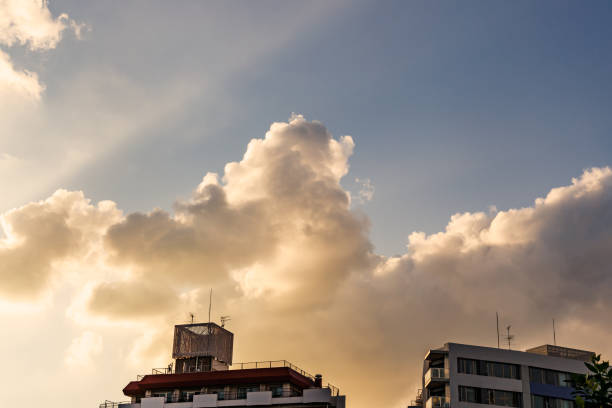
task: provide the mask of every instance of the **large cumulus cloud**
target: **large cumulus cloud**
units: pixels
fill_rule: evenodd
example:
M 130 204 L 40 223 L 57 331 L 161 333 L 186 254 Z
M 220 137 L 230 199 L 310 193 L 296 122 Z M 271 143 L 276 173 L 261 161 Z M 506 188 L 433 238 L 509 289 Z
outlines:
M 160 354 L 168 356 L 170 325 L 189 311 L 205 310 L 209 287 L 215 287 L 215 311 L 233 315 L 232 328 L 237 334 L 237 353 L 250 359 L 283 358 L 295 360 L 330 376 L 348 393 L 352 407 L 401 406 L 413 395 L 424 350 L 450 340 L 495 345 L 495 311 L 501 312 L 502 322 L 514 325 L 520 348 L 549 342 L 549 321 L 556 318 L 559 338 L 566 345 L 591 348 L 608 354 L 612 351 L 605 341 L 612 333 L 607 320 L 612 307 L 612 169 L 592 168 L 564 187 L 555 188 L 529 207 L 498 212 L 453 214 L 444 232 L 428 235 L 421 232 L 410 233 L 405 255 L 388 258 L 376 254 L 368 237 L 369 219 L 351 208 L 350 195 L 339 183 L 347 172 L 354 141 L 348 136 L 336 140 L 323 125 L 295 115 L 288 123 L 274 123 L 263 139 L 252 139 L 242 160 L 227 164 L 223 175 L 207 174 L 188 200 L 177 202 L 173 213 L 161 210 L 123 215 L 109 201 L 93 207 L 82 194 L 60 191 L 46 201 L 30 204 L 2 215 L 6 237 L 0 251 L 1 293 L 5 296 L 35 296 L 63 278 L 62 266 L 68 261 L 80 263 L 87 289 L 74 300 L 73 309 L 83 309 L 87 316 L 151 325 L 145 336 L 136 341 L 134 350 L 151 359 Z
M 366 218 L 350 211 L 349 195 L 340 187 L 340 179 L 348 170 L 347 161 L 354 144 L 349 136 L 336 141 L 321 124 L 309 122 L 297 115 L 288 123 L 274 123 L 265 138 L 251 140 L 242 161 L 227 164 L 221 182 L 215 174 L 207 174 L 188 201 L 177 203 L 174 216 L 158 209 L 146 214 L 132 213 L 122 222 L 111 227 L 106 236 L 106 246 L 115 264 L 134 266 L 136 279 L 154 280 L 177 290 L 194 285 L 214 285 L 235 277 L 243 293 L 250 295 L 265 293 L 291 302 L 293 296 L 308 294 L 313 289 L 319 294 L 311 300 L 315 302 L 325 302 L 341 281 L 352 271 L 367 264 L 370 254 Z

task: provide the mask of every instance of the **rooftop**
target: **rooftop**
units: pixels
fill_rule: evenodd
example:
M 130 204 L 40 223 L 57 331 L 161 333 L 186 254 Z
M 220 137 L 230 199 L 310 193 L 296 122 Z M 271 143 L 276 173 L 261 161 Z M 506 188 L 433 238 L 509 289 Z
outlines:
M 449 345 L 454 345 L 479 349 L 502 350 L 506 352 L 517 353 L 528 353 L 541 355 L 545 356 L 576 360 L 581 361 L 590 361 L 591 357 L 595 353 L 591 351 L 577 349 L 547 344 L 524 350 L 514 350 L 501 347 L 500 348 L 494 347 L 472 345 L 457 343 L 447 343 L 442 347 L 429 350 L 425 356 L 425 360 L 439 359 L 442 356 L 448 353 Z
M 125 396 L 143 396 L 146 390 L 172 388 L 198 388 L 222 385 L 232 385 L 266 383 L 289 383 L 300 389 L 319 387 L 316 383 L 316 377 L 285 360 L 276 360 L 274 361 L 267 361 L 240 363 L 236 363 L 228 370 L 195 372 L 187 373 L 173 373 L 168 368 L 152 369 L 152 374 L 138 375 L 137 380 L 129 383 L 123 390 Z M 328 384 L 325 388 L 329 388 L 333 395 L 339 395 L 338 387 Z
M 591 356 L 595 354 L 594 352 L 570 348 L 547 344 L 526 350 L 526 352 L 530 353 L 564 358 L 577 360 L 584 361 L 590 361 Z
M 122 390 L 126 396 L 143 396 L 146 390 L 159 389 L 187 388 L 196 387 L 200 388 L 206 386 L 217 386 L 260 383 L 290 383 L 301 388 L 309 388 L 313 387 L 315 382 L 287 367 L 280 367 L 276 368 L 268 368 L 237 370 L 216 371 L 174 374 L 154 374 L 145 376 L 140 380 L 131 382 Z

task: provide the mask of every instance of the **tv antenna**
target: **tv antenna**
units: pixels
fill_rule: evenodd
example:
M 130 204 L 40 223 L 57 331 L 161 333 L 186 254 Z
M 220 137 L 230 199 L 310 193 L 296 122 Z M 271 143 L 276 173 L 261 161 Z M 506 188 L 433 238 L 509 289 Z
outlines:
M 508 334 L 504 336 L 508 343 L 508 350 L 512 349 L 511 348 L 511 342 L 515 337 L 515 336 L 510 334 L 510 331 L 511 325 L 509 325 L 506 327 L 507 333 Z
M 497 344 L 498 350 L 500 347 L 500 340 L 499 323 L 499 319 L 498 312 L 496 312 L 496 317 L 497 335 Z
M 231 320 L 230 316 L 222 316 L 220 317 L 221 323 L 221 327 L 225 327 L 226 322 L 227 322 Z
M 553 331 L 553 339 L 555 347 L 557 345 L 556 342 L 556 338 L 555 321 L 553 317 L 552 321 Z

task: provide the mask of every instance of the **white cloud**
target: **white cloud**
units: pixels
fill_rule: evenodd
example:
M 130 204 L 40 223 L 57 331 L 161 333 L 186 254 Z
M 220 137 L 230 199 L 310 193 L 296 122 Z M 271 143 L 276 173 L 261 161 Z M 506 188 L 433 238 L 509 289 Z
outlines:
M 66 364 L 71 367 L 86 368 L 92 365 L 95 357 L 99 355 L 103 350 L 103 338 L 97 333 L 90 331 L 85 331 L 78 337 L 72 340 L 72 342 L 66 351 L 64 360 Z
M 0 0 L 0 44 L 11 46 L 18 44 L 22 45 L 26 45 L 32 50 L 50 49 L 55 48 L 57 44 L 61 39 L 62 33 L 71 21 L 67 14 L 62 14 L 56 18 L 53 17 L 45 0 Z
M 66 13 L 54 18 L 49 10 L 45 0 L 0 0 L 0 44 L 10 47 L 18 45 L 26 46 L 33 51 L 47 50 L 55 48 L 61 39 L 63 31 L 69 27 L 73 30 L 79 38 L 83 26 L 70 19 Z M 0 50 L 0 94 L 3 98 L 7 98 L 7 94 L 12 94 L 27 98 L 38 100 L 45 87 L 39 82 L 37 74 L 26 70 L 16 70 L 8 54 Z
M 374 196 L 375 188 L 370 179 L 369 178 L 361 179 L 356 177 L 355 182 L 360 185 L 360 189 L 357 195 L 357 199 L 360 203 L 364 203 L 372 200 Z
M 13 65 L 9 55 L 0 50 L 0 96 L 4 98 L 17 97 L 24 97 L 34 100 L 39 100 L 44 89 L 44 85 L 39 82 L 37 74 L 26 70 L 18 71 Z

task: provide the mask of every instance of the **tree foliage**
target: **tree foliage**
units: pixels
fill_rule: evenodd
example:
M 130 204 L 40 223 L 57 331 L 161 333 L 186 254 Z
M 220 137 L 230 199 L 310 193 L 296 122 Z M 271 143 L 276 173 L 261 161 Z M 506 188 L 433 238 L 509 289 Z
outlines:
M 593 355 L 590 363 L 585 361 L 585 364 L 588 369 L 588 373 L 584 375 L 572 375 L 572 384 L 575 390 L 573 394 L 576 400 L 576 405 L 580 408 L 612 408 L 612 369 L 608 361 L 601 361 L 601 355 Z

